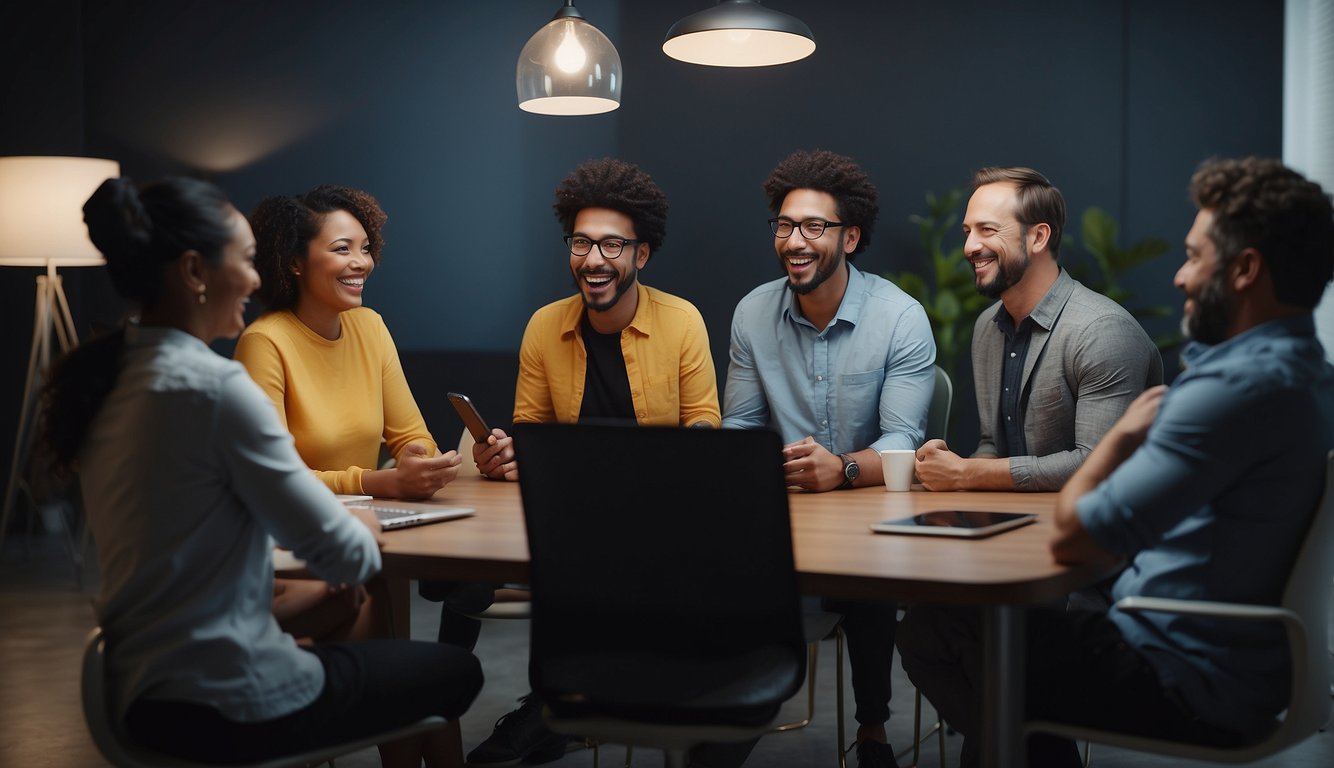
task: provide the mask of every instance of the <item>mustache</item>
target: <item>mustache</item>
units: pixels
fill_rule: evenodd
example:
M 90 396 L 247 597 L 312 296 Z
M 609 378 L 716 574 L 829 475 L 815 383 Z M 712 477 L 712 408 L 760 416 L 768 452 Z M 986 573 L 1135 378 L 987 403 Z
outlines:
M 783 258 L 793 257 L 818 258 L 818 254 L 812 250 L 785 249 L 782 253 Z

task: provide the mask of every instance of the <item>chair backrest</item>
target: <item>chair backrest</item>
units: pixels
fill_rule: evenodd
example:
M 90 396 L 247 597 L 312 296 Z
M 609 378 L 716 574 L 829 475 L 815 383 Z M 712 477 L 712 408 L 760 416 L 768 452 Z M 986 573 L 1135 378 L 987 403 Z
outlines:
M 953 390 L 952 382 L 947 372 L 938 365 L 934 365 L 935 379 L 934 391 L 929 406 L 926 430 L 926 439 L 946 439 L 952 402 Z
M 771 647 L 795 659 L 795 677 L 773 692 L 781 703 L 801 686 L 805 651 L 779 437 L 768 431 L 522 424 L 515 426 L 515 450 L 522 467 L 520 482 L 530 550 L 533 603 L 530 677 L 537 692 L 561 687 L 548 670 L 562 666 L 552 660 L 600 652 L 717 659 Z
M 1284 721 L 1268 741 L 1284 746 L 1304 740 L 1326 723 L 1330 712 L 1329 677 L 1328 625 L 1331 581 L 1334 577 L 1334 450 L 1327 455 L 1324 492 L 1288 580 L 1282 605 L 1300 618 L 1305 628 L 1305 635 L 1288 631 L 1293 674 L 1290 706 Z

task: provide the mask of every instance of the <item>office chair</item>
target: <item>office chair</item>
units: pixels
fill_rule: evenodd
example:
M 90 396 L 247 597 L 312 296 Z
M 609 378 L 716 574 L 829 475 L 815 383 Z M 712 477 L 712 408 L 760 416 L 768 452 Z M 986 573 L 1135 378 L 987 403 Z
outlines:
M 805 652 L 778 435 L 764 431 L 522 424 L 515 426 L 515 447 L 523 467 L 520 483 L 531 558 L 532 606 L 530 682 L 547 706 L 544 716 L 552 730 L 609 742 L 663 749 L 668 768 L 685 765 L 687 749 L 706 742 L 737 742 L 759 737 L 773 725 L 782 703 L 798 691 L 805 672 Z M 691 466 L 728 466 L 729 472 L 690 473 Z
M 94 742 L 101 755 L 116 768 L 220 768 L 215 764 L 202 764 L 148 750 L 132 744 L 122 731 L 119 721 L 112 713 L 106 684 L 105 643 L 102 631 L 99 627 L 92 630 L 86 642 L 82 665 L 81 697 L 84 716 Z M 332 767 L 337 757 L 382 743 L 412 736 L 442 727 L 447 723 L 444 718 L 431 716 L 396 730 L 335 745 L 331 745 L 284 757 L 246 764 L 243 768 L 300 768 L 326 763 Z
M 1249 763 L 1274 754 L 1303 741 L 1321 728 L 1329 717 L 1327 629 L 1328 593 L 1334 572 L 1334 451 L 1327 458 L 1325 490 L 1292 570 L 1279 606 L 1255 605 L 1131 596 L 1116 602 L 1117 609 L 1128 612 L 1151 611 L 1194 615 L 1241 621 L 1279 621 L 1286 629 L 1291 659 L 1291 693 L 1284 719 L 1275 722 L 1275 730 L 1259 742 L 1241 747 L 1214 747 L 1112 732 L 1048 721 L 1027 722 L 1025 732 L 1042 732 L 1156 754 L 1222 763 Z

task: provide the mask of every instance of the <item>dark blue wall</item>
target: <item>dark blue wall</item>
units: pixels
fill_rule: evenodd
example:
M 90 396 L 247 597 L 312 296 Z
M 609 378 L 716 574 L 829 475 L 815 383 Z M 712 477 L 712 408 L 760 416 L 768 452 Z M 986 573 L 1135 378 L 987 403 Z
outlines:
M 674 20 L 709 4 L 708 0 L 580 0 L 579 9 L 618 45 L 626 74 L 623 107 L 607 115 L 565 119 L 527 115 L 515 107 L 513 75 L 518 50 L 561 4 L 556 0 L 368 3 L 350 0 L 272 3 L 267 0 L 27 0 L 0 8 L 0 38 L 7 54 L 0 72 L 0 154 L 84 154 L 113 157 L 139 179 L 181 171 L 211 176 L 246 210 L 264 196 L 332 182 L 362 186 L 378 196 L 389 214 L 386 255 L 366 294 L 405 350 L 514 352 L 531 311 L 570 291 L 567 264 L 550 207 L 552 190 L 569 168 L 589 157 L 616 155 L 638 163 L 654 175 L 672 200 L 668 239 L 642 276 L 646 282 L 695 301 L 708 322 L 720 376 L 725 372 L 727 329 L 736 299 L 777 272 L 759 185 L 773 165 L 793 149 L 823 147 L 854 156 L 881 189 L 880 227 L 858 266 L 876 272 L 921 266 L 910 214 L 922 212 L 924 192 L 965 186 L 973 168 L 998 163 L 1036 166 L 1065 191 L 1074 217 L 1091 204 L 1106 208 L 1122 223 L 1123 240 L 1155 236 L 1178 244 L 1194 215 L 1184 190 L 1191 170 L 1208 155 L 1279 154 L 1281 148 L 1282 0 L 1158 3 L 1150 0 L 889 2 L 885 0 L 766 4 L 805 18 L 820 44 L 814 56 L 796 64 L 757 70 L 711 69 L 675 62 L 659 51 L 663 35 Z M 5 326 L 0 377 L 0 455 L 6 467 L 31 327 L 32 272 L 0 269 Z M 98 270 L 78 270 L 68 278 L 81 326 L 114 322 L 119 310 Z M 1179 306 L 1171 281 L 1177 250 L 1133 274 L 1133 287 L 1146 301 Z M 954 441 L 966 451 L 977 433 L 967 396 Z

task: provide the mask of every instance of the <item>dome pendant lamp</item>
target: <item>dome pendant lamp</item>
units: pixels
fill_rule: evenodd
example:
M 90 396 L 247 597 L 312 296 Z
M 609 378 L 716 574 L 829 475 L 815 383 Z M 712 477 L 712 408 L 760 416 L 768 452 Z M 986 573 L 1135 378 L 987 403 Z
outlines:
M 663 44 L 663 51 L 672 58 L 691 63 L 727 67 L 753 67 L 777 65 L 802 59 L 814 52 L 816 45 L 809 27 L 798 18 L 763 7 L 757 0 L 720 0 L 715 7 L 685 17 L 671 27 Z
M 607 37 L 583 18 L 571 0 L 566 0 L 553 19 L 530 38 L 519 56 L 516 69 L 517 106 L 528 112 L 549 115 L 584 115 L 608 112 L 619 108 L 622 80 L 621 64 L 618 52 Z

